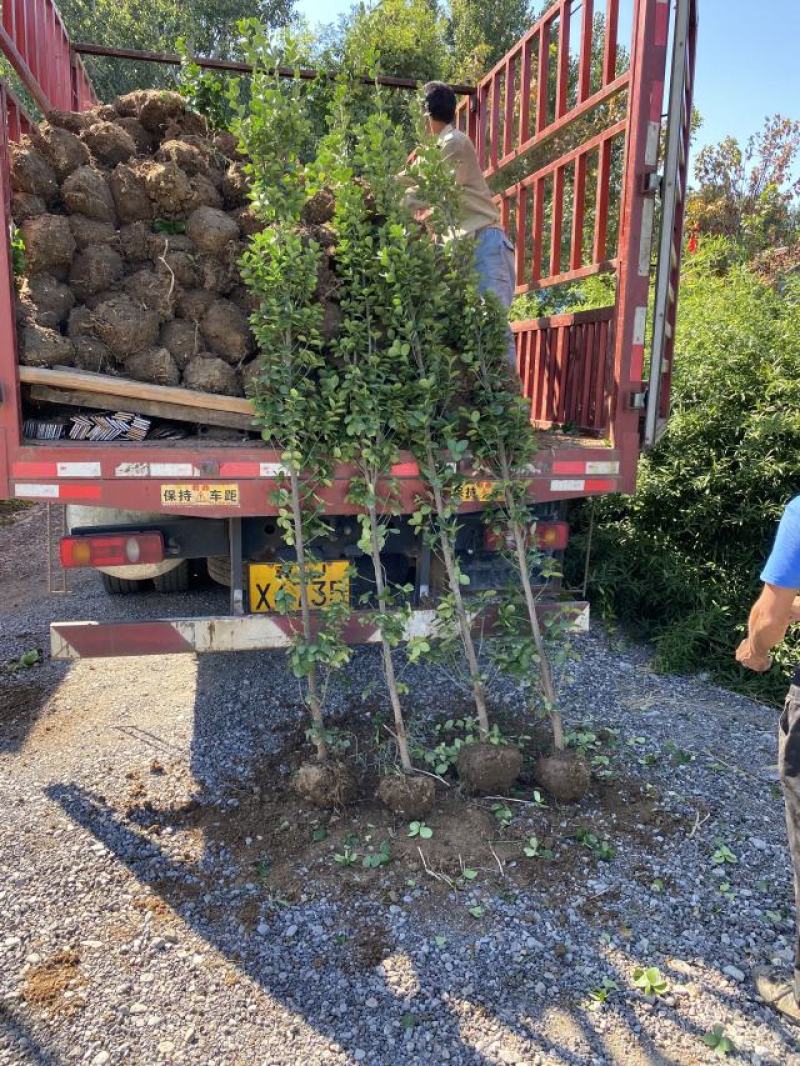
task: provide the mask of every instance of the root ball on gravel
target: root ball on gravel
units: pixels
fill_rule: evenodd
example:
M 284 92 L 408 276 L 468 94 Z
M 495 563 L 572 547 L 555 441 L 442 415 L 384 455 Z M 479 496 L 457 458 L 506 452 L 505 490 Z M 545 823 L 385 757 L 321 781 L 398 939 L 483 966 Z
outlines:
M 466 745 L 459 752 L 457 767 L 459 778 L 471 792 L 487 794 L 501 794 L 507 791 L 519 775 L 523 760 L 521 751 L 513 745 L 494 745 L 480 742 Z
M 534 766 L 534 778 L 538 784 L 560 802 L 567 803 L 577 802 L 585 796 L 590 786 L 590 771 L 585 761 L 571 752 L 557 751 L 550 755 L 539 757 Z
M 404 819 L 422 819 L 432 811 L 435 800 L 435 787 L 433 779 L 429 777 L 393 774 L 382 778 L 378 787 L 377 795 L 387 808 Z
M 354 776 L 348 768 L 341 764 L 328 764 L 304 763 L 298 770 L 293 781 L 294 790 L 303 798 L 318 807 L 328 809 L 345 805 L 355 799 L 357 786 Z

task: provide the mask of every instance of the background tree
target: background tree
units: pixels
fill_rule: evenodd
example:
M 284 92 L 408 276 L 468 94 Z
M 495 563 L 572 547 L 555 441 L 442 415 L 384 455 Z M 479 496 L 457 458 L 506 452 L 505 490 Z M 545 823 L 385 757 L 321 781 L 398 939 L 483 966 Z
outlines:
M 180 38 L 184 38 L 191 53 L 232 59 L 240 55 L 237 21 L 253 16 L 267 27 L 285 26 L 294 15 L 295 0 L 185 0 L 180 5 L 170 0 L 78 0 L 59 0 L 59 7 L 71 40 L 160 52 L 177 52 Z M 175 69 L 161 65 L 85 56 L 85 62 L 98 94 L 102 100 L 111 100 L 115 95 L 139 88 L 158 87 L 172 83 Z
M 749 138 L 743 149 L 736 138 L 728 137 L 716 145 L 707 145 L 698 152 L 695 164 L 695 176 L 698 186 L 688 202 L 687 229 L 703 234 L 725 236 L 741 242 L 747 254 L 753 254 L 766 248 L 792 240 L 798 233 L 797 197 L 800 193 L 800 178 L 795 178 L 797 161 L 800 157 L 800 122 L 776 114 L 766 119 L 762 129 Z
M 450 0 L 447 24 L 447 38 L 451 53 L 448 74 L 453 80 L 471 82 L 477 81 L 498 60 L 510 49 L 515 42 L 529 27 L 533 20 L 531 0 L 495 0 L 491 3 L 481 3 L 474 0 Z

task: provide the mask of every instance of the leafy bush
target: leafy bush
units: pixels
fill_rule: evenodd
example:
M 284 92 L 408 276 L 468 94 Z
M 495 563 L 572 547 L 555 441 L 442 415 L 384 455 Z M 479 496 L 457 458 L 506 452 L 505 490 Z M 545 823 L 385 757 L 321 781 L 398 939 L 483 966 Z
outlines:
M 641 464 L 638 493 L 632 498 L 609 498 L 597 504 L 591 587 L 594 599 L 607 615 L 634 625 L 639 633 L 655 641 L 657 667 L 672 672 L 707 670 L 719 681 L 763 698 L 778 699 L 785 688 L 788 668 L 800 651 L 800 641 L 791 637 L 778 652 L 776 666 L 762 678 L 747 674 L 733 662 L 733 651 L 745 624 L 749 606 L 759 591 L 759 574 L 784 506 L 800 489 L 800 278 L 789 279 L 779 291 L 768 286 L 742 261 L 735 246 L 721 238 L 704 242 L 699 253 L 686 260 L 683 273 L 673 389 L 673 414 L 663 441 Z M 585 532 L 575 538 L 571 564 L 577 577 L 589 511 L 585 505 L 581 519 Z

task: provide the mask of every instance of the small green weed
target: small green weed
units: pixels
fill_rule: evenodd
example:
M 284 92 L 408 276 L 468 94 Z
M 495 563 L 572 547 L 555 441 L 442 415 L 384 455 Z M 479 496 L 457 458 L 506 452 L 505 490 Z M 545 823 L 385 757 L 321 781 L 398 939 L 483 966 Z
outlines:
M 721 840 L 718 838 L 715 843 L 717 844 L 716 850 L 712 853 L 711 861 L 713 865 L 738 864 L 738 859 L 734 852 Z
M 351 846 L 346 844 L 341 853 L 334 853 L 334 861 L 338 864 L 344 867 L 349 867 L 355 865 L 358 861 L 358 854 Z
M 494 803 L 491 809 L 494 816 L 503 827 L 510 825 L 514 818 L 514 813 L 508 805 L 503 803 Z
M 391 860 L 391 854 L 389 842 L 383 839 L 377 852 L 373 852 L 364 856 L 362 863 L 363 867 L 368 868 L 378 868 L 388 864 Z
M 720 1057 L 724 1057 L 736 1051 L 734 1043 L 724 1034 L 724 1030 L 722 1024 L 716 1024 L 703 1038 L 703 1043 L 708 1047 L 713 1050 L 716 1055 Z
M 551 849 L 542 847 L 541 843 L 536 835 L 532 835 L 523 846 L 523 852 L 526 857 L 531 858 L 539 858 L 548 860 L 554 858 L 554 853 Z
M 604 1005 L 613 993 L 619 991 L 619 985 L 613 980 L 608 978 L 604 978 L 599 986 L 588 991 L 588 997 L 590 1001 L 589 1009 L 595 1011 L 600 1010 Z
M 663 996 L 668 990 L 668 983 L 661 973 L 658 967 L 637 967 L 633 972 L 633 982 L 635 986 L 646 995 L 655 996 Z
M 433 835 L 433 829 L 424 822 L 416 821 L 412 821 L 409 825 L 408 836 L 412 838 L 418 837 L 422 839 L 430 839 Z

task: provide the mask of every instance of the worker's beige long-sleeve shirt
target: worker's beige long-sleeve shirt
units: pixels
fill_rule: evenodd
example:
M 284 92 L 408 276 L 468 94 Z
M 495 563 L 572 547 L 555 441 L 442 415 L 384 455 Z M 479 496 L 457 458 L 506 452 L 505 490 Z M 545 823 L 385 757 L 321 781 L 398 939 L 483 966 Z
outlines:
M 455 179 L 461 190 L 459 225 L 455 235 L 460 237 L 473 234 L 482 228 L 499 225 L 499 214 L 493 200 L 491 191 L 482 173 L 475 148 L 469 137 L 451 124 L 441 130 L 437 137 L 444 158 L 453 168 Z M 405 205 L 415 212 L 430 206 L 419 198 L 418 186 L 410 185 L 404 197 Z M 410 173 L 405 172 L 402 178 L 407 181 L 413 181 L 413 166 Z

